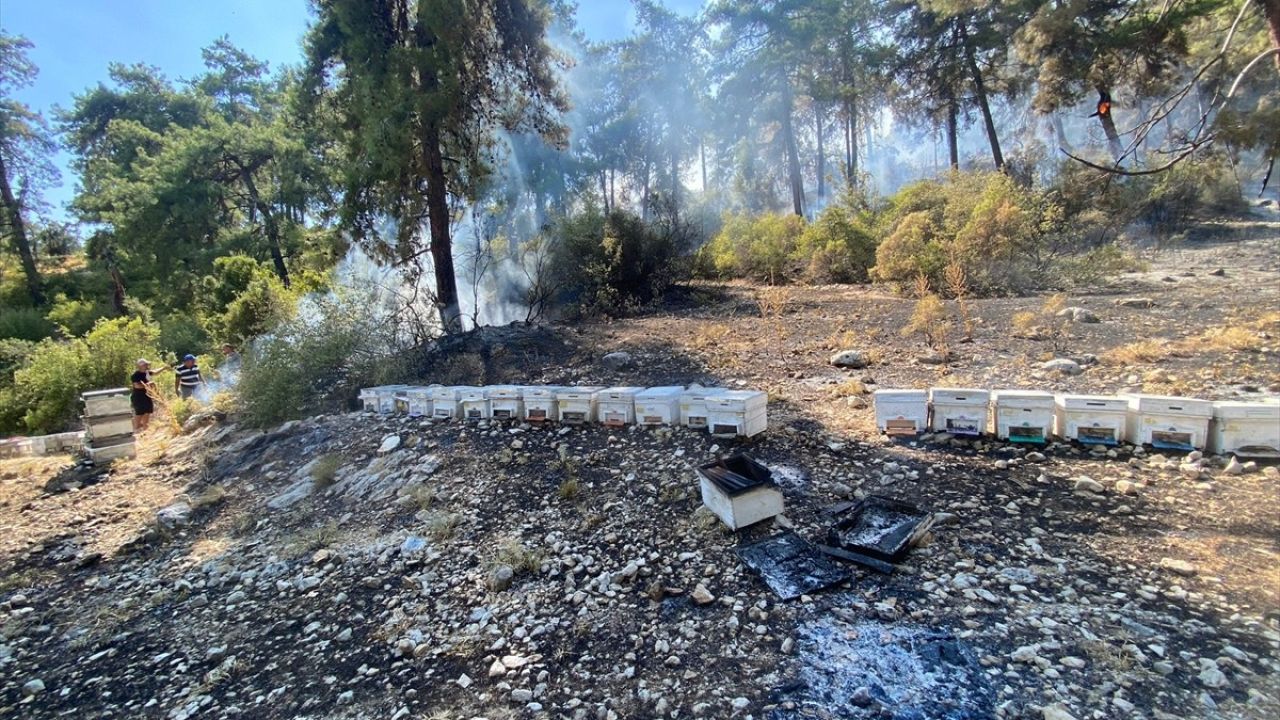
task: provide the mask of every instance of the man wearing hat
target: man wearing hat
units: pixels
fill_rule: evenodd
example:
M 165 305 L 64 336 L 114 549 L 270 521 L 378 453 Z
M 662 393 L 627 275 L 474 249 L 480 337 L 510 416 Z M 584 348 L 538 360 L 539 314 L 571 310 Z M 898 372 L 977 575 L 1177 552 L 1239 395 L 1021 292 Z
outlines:
M 180 365 L 175 370 L 175 390 L 181 398 L 188 399 L 196 395 L 203 381 L 199 368 L 196 363 L 196 357 L 191 354 L 187 354 Z
M 139 359 L 136 364 L 136 370 L 130 378 L 132 390 L 131 397 L 131 405 L 134 413 L 133 422 L 134 433 L 139 433 L 147 429 L 151 416 L 154 411 L 154 404 L 151 396 L 154 386 L 149 360 Z

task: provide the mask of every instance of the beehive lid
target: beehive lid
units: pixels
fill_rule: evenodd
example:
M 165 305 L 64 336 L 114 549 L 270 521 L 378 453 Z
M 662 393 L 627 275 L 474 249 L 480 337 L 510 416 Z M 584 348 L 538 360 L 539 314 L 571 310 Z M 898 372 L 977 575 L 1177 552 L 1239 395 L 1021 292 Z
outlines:
M 557 386 L 527 386 L 521 388 L 521 397 L 526 398 L 549 399 L 554 398 L 557 393 L 564 388 Z
M 606 389 L 602 386 L 578 386 L 562 388 L 556 395 L 557 399 L 580 400 L 587 400 L 594 399 L 600 391 Z
M 123 395 L 127 395 L 132 391 L 128 388 L 116 388 L 110 389 L 86 392 L 81 394 L 82 400 L 87 401 L 91 399 L 96 399 L 113 397 Z
M 409 388 L 407 395 L 412 398 L 421 399 L 429 398 L 432 392 L 440 386 L 414 386 Z
M 494 399 L 516 399 L 520 397 L 521 389 L 519 386 L 511 385 L 502 385 L 498 386 L 488 386 L 485 390 L 489 398 Z
M 485 389 L 481 387 L 471 386 L 459 386 L 455 388 L 458 392 L 458 397 L 460 401 L 475 401 L 487 399 L 485 395 Z
M 706 398 L 708 403 L 716 408 L 727 409 L 734 411 L 744 411 L 765 406 L 767 402 L 767 394 L 761 391 L 727 390 L 714 396 Z
M 457 400 L 460 388 L 453 386 L 433 386 L 428 389 L 428 395 L 433 399 Z
M 992 399 L 998 406 L 1013 407 L 1040 407 L 1049 408 L 1053 407 L 1055 399 L 1052 393 L 1042 391 L 1026 390 L 997 390 L 992 392 Z
M 714 387 L 690 387 L 681 394 L 681 400 L 686 402 L 691 401 L 704 401 L 709 398 L 716 396 L 726 391 L 722 388 Z
M 1199 399 L 1169 396 L 1135 394 L 1128 396 L 1128 404 L 1130 408 L 1138 412 L 1203 417 L 1211 417 L 1213 413 L 1213 402 Z
M 878 402 L 882 401 L 887 402 L 926 402 L 928 398 L 928 392 L 925 390 L 913 389 L 880 389 L 873 392 L 874 399 Z
M 686 391 L 682 386 L 663 386 L 661 387 L 655 387 L 644 390 L 636 394 L 636 400 L 670 400 L 678 398 Z
M 1280 399 L 1265 399 L 1267 400 L 1249 402 L 1243 401 L 1218 401 L 1213 403 L 1213 413 L 1214 417 L 1226 419 L 1264 419 L 1280 422 Z
M 697 471 L 726 495 L 733 497 L 761 487 L 773 485 L 772 472 L 768 468 L 745 455 L 740 454 L 701 465 Z
M 644 391 L 645 387 L 625 386 L 608 387 L 598 394 L 599 401 L 622 402 L 628 402 L 633 401 L 637 394 Z
M 930 392 L 930 400 L 935 403 L 942 403 L 956 405 L 987 405 L 991 393 L 984 389 L 962 388 L 932 388 Z
M 1075 410 L 1101 412 L 1127 412 L 1128 402 L 1125 398 L 1112 396 L 1088 395 L 1057 395 L 1056 404 L 1066 409 Z

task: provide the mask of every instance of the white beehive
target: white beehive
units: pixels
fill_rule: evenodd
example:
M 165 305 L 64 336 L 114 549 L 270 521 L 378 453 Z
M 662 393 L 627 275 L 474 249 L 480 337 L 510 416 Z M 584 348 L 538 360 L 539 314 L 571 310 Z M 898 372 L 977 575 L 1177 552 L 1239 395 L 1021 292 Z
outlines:
M 557 419 L 557 406 L 556 393 L 563 388 L 552 386 L 530 386 L 521 389 L 522 411 L 522 418 L 529 422 L 538 423 Z
M 458 402 L 459 414 L 464 420 L 484 420 L 491 418 L 491 405 L 486 393 L 486 387 L 459 386 Z
M 1188 398 L 1135 394 L 1128 396 L 1127 439 L 1134 444 L 1152 445 L 1157 448 L 1182 450 L 1203 449 L 1208 439 L 1209 423 L 1213 415 L 1213 405 L 1211 401 Z
M 130 401 L 131 391 L 128 387 L 81 393 L 81 398 L 85 406 L 85 415 L 90 416 L 106 416 L 126 414 L 133 412 Z
M 1079 395 L 1057 395 L 1055 399 L 1055 415 L 1054 434 L 1064 439 L 1077 441 L 1086 444 L 1117 445 L 1125 436 L 1129 404 L 1125 398 L 1109 396 Z
M 926 390 L 904 389 L 881 389 L 873 392 L 877 429 L 889 435 L 917 435 L 928 427 L 928 394 Z
M 459 388 L 452 386 L 434 386 L 429 389 L 428 395 L 432 404 L 432 417 L 444 419 L 456 418 L 460 417 L 460 413 L 458 401 L 459 397 Z
M 1280 457 L 1280 399 L 1269 399 L 1261 402 L 1219 401 L 1213 403 L 1213 417 L 1209 439 L 1209 449 L 1218 454 L 1234 454 L 1246 457 Z
M 408 390 L 409 386 L 405 385 L 389 385 L 375 388 L 377 392 L 378 412 L 385 414 L 389 414 L 397 412 L 398 402 L 405 403 L 403 406 L 407 410 L 407 398 L 402 394 Z
M 404 385 L 395 391 L 393 403 L 395 413 L 407 415 L 411 413 L 411 404 L 410 393 L 415 386 Z
M 931 428 L 935 431 L 958 435 L 977 436 L 983 434 L 987 428 L 989 392 L 981 389 L 961 388 L 934 388 L 929 391 L 932 414 Z
M 118 437 L 131 434 L 133 430 L 133 417 L 131 413 L 106 416 L 84 416 L 82 419 L 85 425 L 87 437 L 92 441 Z
M 708 413 L 708 424 L 711 435 L 722 437 L 743 436 L 750 437 L 764 432 L 767 426 L 767 394 L 759 391 L 725 390 L 706 398 Z
M 737 530 L 784 513 L 784 497 L 773 482 L 768 469 L 742 456 L 738 456 L 699 467 L 700 489 L 703 504 L 725 523 L 731 530 Z
M 617 427 L 635 423 L 635 400 L 638 393 L 644 391 L 644 387 L 620 386 L 603 389 L 597 396 L 598 410 L 598 420 L 605 425 Z
M 432 417 L 432 406 L 431 393 L 433 389 L 440 386 L 434 385 L 432 386 L 413 386 L 408 389 L 406 393 L 408 401 L 408 414 L 413 417 Z
M 641 425 L 672 425 L 680 422 L 680 401 L 685 389 L 681 386 L 666 386 L 650 388 L 636 394 L 635 399 L 635 412 L 636 422 Z
M 363 410 L 369 412 L 378 412 L 379 406 L 379 399 L 378 388 L 375 387 L 371 388 L 365 388 L 360 391 L 359 397 Z
M 132 458 L 136 457 L 136 443 L 134 438 L 130 435 L 111 445 L 96 446 L 86 445 L 84 449 L 88 456 L 95 464 L 106 463 L 119 459 Z
M 604 388 L 599 386 L 562 387 L 556 394 L 558 419 L 561 423 L 572 424 L 579 424 L 595 422 L 597 415 L 597 396 Z
M 994 407 L 996 436 L 1000 439 L 1018 442 L 1045 443 L 1052 433 L 1055 410 L 1055 399 L 1052 393 L 1040 391 L 1016 390 L 997 390 L 992 393 L 992 403 Z
M 498 420 L 514 420 L 521 419 L 523 406 L 522 397 L 522 388 L 514 385 L 501 385 L 486 387 L 486 394 L 489 400 L 490 412 L 491 417 Z
M 708 411 L 706 399 L 725 391 L 721 388 L 691 387 L 681 394 L 679 401 L 679 418 L 681 424 L 694 429 L 706 429 L 708 425 L 707 419 Z

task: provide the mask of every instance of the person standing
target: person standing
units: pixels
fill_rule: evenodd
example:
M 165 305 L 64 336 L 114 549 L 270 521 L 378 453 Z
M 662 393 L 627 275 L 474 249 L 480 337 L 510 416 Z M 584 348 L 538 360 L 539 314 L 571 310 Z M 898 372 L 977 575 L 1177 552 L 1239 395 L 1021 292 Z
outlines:
M 175 369 L 175 390 L 182 399 L 188 399 L 194 397 L 199 390 L 203 382 L 202 376 L 194 355 L 187 354 L 180 365 Z
M 146 430 L 154 410 L 154 403 L 152 397 L 154 386 L 149 361 L 145 359 L 139 359 L 136 364 L 136 370 L 131 377 L 131 404 L 134 415 L 132 422 L 135 434 Z

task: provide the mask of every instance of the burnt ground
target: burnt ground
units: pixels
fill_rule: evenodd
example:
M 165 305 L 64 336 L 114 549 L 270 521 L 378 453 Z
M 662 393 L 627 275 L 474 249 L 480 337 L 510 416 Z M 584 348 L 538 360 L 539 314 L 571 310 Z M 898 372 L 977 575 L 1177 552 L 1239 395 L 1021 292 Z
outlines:
M 423 381 L 489 383 L 718 384 L 766 389 L 771 395 L 769 432 L 755 439 L 727 442 L 689 431 L 488 427 L 356 414 L 315 418 L 262 433 L 218 425 L 178 439 L 158 431 L 143 439 L 143 455 L 72 491 L 48 493 L 67 460 L 3 461 L 0 472 L 0 717 L 499 718 L 952 718 L 1273 717 L 1280 708 L 1280 496 L 1280 474 L 1264 466 L 1229 475 L 1222 457 L 1199 462 L 1124 446 L 1106 454 L 1058 444 L 1038 455 L 1002 443 L 947 440 L 890 443 L 875 435 L 867 391 L 877 387 L 982 386 L 1093 392 L 1140 390 L 1215 398 L 1277 394 L 1280 383 L 1280 229 L 1258 224 L 1149 254 L 1150 267 L 1066 299 L 1098 316 L 1056 340 L 1016 337 L 1013 314 L 1042 308 L 1045 297 L 974 300 L 972 341 L 952 330 L 952 363 L 921 363 L 933 351 L 902 333 L 913 303 L 869 287 L 761 288 L 740 284 L 693 289 L 700 299 L 638 318 L 483 333 L 422 364 Z M 786 529 L 772 524 L 732 534 L 700 508 L 694 466 L 734 450 L 745 450 L 774 469 L 787 502 L 786 525 L 813 542 L 824 540 L 833 504 L 870 494 L 906 500 L 941 515 L 932 532 L 890 576 L 854 570 L 848 583 L 783 603 L 738 562 L 733 548 Z M 834 368 L 827 359 L 840 349 L 861 349 L 874 362 L 859 371 Z M 1053 355 L 1082 361 L 1080 376 L 1054 376 L 1039 366 Z M 600 360 L 618 349 L 632 357 L 615 371 Z M 716 599 L 701 606 L 691 599 L 699 585 Z M 1116 304 L 1149 297 L 1150 308 Z

